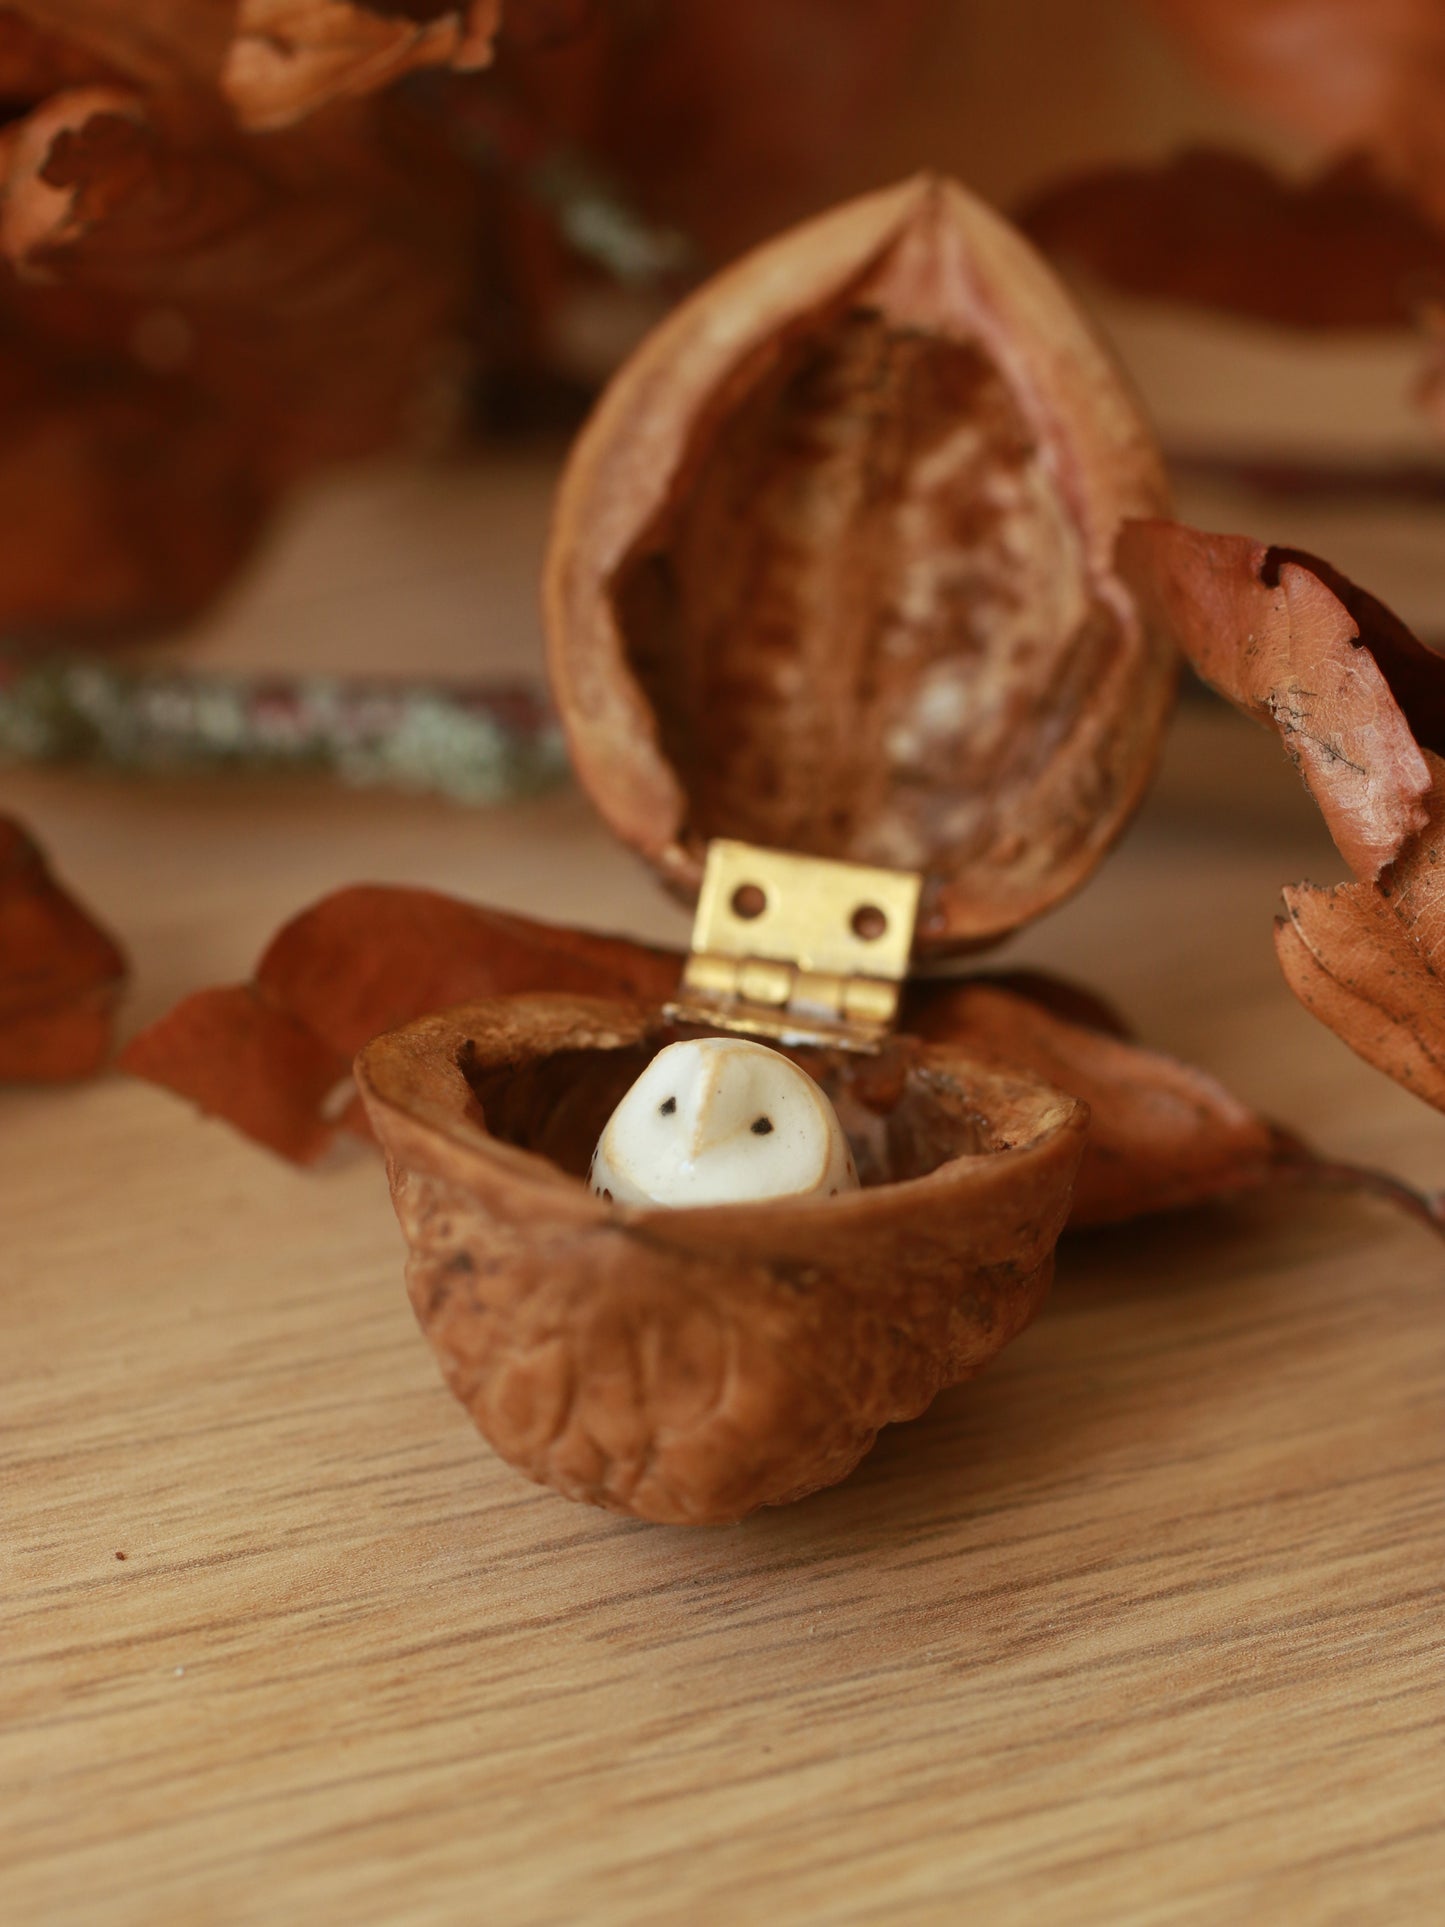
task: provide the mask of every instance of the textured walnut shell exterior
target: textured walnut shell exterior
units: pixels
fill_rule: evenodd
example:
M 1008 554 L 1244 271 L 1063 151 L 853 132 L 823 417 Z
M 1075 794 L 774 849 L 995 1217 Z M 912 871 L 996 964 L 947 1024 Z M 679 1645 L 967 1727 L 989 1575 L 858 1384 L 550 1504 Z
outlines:
M 866 1188 L 854 1194 L 692 1210 L 624 1209 L 593 1196 L 580 1177 L 610 1106 L 671 1034 L 655 1009 L 628 1002 L 560 995 L 496 999 L 418 1021 L 372 1042 L 357 1060 L 358 1083 L 387 1158 L 395 1206 L 409 1248 L 408 1285 L 414 1308 L 453 1390 L 497 1451 L 527 1475 L 570 1497 L 660 1522 L 716 1523 L 801 1496 L 847 1475 L 885 1424 L 918 1415 L 942 1388 L 970 1376 L 1028 1323 L 1045 1293 L 1085 1136 L 1085 1107 L 1029 1078 L 982 1068 L 947 1048 L 900 1037 L 874 1060 L 822 1052 L 796 1054 L 830 1091 L 852 1140 Z
M 1013 229 L 956 185 L 927 178 L 847 204 L 749 255 L 669 315 L 614 379 L 575 446 L 559 494 L 545 583 L 550 675 L 578 775 L 607 822 L 684 897 L 695 893 L 708 840 L 717 836 L 924 872 L 919 950 L 937 954 L 989 943 L 1051 906 L 1088 876 L 1130 817 L 1152 772 L 1175 687 L 1172 645 L 1144 622 L 1114 563 L 1115 536 L 1126 518 L 1158 514 L 1168 494 L 1158 450 L 1117 370 L 1047 267 Z

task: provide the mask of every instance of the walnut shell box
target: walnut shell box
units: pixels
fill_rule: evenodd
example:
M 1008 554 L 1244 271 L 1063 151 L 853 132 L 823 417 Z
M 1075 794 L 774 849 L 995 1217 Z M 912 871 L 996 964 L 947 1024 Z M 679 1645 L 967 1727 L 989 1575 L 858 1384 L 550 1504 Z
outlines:
M 1120 376 L 1053 276 L 1012 229 L 955 185 L 925 178 L 848 204 L 750 255 L 673 311 L 614 379 L 578 440 L 561 485 L 545 583 L 550 678 L 579 779 L 606 822 L 676 894 L 695 901 L 718 851 L 764 875 L 713 917 L 756 909 L 811 916 L 824 951 L 873 940 L 844 870 L 823 870 L 822 913 L 766 880 L 771 858 L 866 866 L 917 881 L 915 964 L 982 947 L 1050 908 L 1087 877 L 1128 820 L 1150 777 L 1175 686 L 1172 646 L 1148 631 L 1112 560 L 1121 522 L 1168 512 L 1156 446 Z M 1087 1127 L 1086 1107 L 1028 1075 L 983 1066 L 940 1040 L 850 1026 L 847 994 L 829 1023 L 760 1016 L 835 1101 L 864 1182 L 853 1194 L 693 1209 L 621 1208 L 588 1191 L 587 1160 L 612 1107 L 658 1049 L 707 1025 L 708 1001 L 682 1005 L 657 997 L 515 994 L 432 1015 L 373 1041 L 356 1067 L 408 1244 L 411 1301 L 452 1388 L 499 1454 L 567 1496 L 660 1522 L 727 1522 L 842 1479 L 890 1424 L 978 1369 L 1030 1321 L 1047 1288 Z M 717 1028 L 751 1028 L 746 965 L 716 1004 Z M 657 979 L 657 958 L 638 947 L 638 983 Z

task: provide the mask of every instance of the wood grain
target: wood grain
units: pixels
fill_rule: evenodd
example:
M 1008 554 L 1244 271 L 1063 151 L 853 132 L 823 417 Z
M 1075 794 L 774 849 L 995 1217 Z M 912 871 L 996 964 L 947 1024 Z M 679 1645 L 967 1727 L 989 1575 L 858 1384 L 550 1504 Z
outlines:
M 1432 1920 L 1445 1868 L 1445 1512 L 1445 1259 L 1437 1242 L 1377 1206 L 1300 1196 L 1070 1242 L 1043 1318 L 982 1377 L 885 1439 L 849 1483 L 800 1506 L 706 1533 L 622 1523 L 533 1490 L 491 1456 L 445 1391 L 409 1314 L 382 1169 L 364 1152 L 302 1177 L 152 1090 L 114 1078 L 77 1090 L 0 1097 L 0 1910 L 23 1923 L 949 1921 L 1028 1923 Z M 130 789 L 51 774 L 4 784 L 74 885 L 132 943 L 137 1023 L 194 982 L 243 974 L 274 922 L 331 884 L 373 876 L 437 884 L 525 910 L 675 938 L 681 921 L 568 795 L 493 814 L 298 786 Z M 1014 950 L 1108 988 L 1156 1043 L 1194 1056 L 1336 1151 L 1441 1182 L 1445 1124 L 1360 1065 L 1291 1003 L 1268 940 L 1278 884 L 1339 871 L 1262 740 L 1214 717 L 1184 725 L 1155 805 L 1096 884 Z M 387 624 L 413 623 L 443 669 L 524 656 L 525 615 L 488 645 L 467 569 L 418 572 L 415 555 L 365 544 L 371 591 L 353 602 L 357 661 L 379 657 Z M 458 540 L 470 500 L 518 578 L 531 566 L 539 488 L 507 494 L 494 477 L 455 482 Z M 263 577 L 226 618 L 231 660 L 278 647 Z M 338 508 L 322 577 L 337 582 L 347 514 Z M 298 585 L 287 649 L 305 649 L 308 599 Z M 321 587 L 309 603 L 321 634 L 337 634 Z M 500 606 L 525 608 L 509 573 Z

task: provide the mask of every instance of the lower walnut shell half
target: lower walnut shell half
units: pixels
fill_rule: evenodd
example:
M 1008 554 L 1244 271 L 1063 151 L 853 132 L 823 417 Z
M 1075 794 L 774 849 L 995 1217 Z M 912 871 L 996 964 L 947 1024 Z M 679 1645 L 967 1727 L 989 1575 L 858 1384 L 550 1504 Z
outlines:
M 420 1020 L 374 1041 L 357 1060 L 358 1083 L 387 1157 L 395 1207 L 409 1248 L 408 1286 L 414 1308 L 453 1390 L 498 1452 L 524 1473 L 570 1497 L 657 1522 L 722 1523 L 837 1482 L 859 1462 L 884 1424 L 917 1416 L 940 1390 L 973 1374 L 1028 1323 L 1046 1292 L 1084 1141 L 1086 1108 L 1029 1077 L 983 1067 L 945 1046 L 896 1037 L 876 1058 L 816 1049 L 790 1053 L 827 1091 L 848 1134 L 863 1184 L 856 1193 L 688 1209 L 617 1207 L 591 1194 L 584 1177 L 600 1127 L 651 1057 L 678 1035 L 653 1007 L 556 994 L 496 999 Z

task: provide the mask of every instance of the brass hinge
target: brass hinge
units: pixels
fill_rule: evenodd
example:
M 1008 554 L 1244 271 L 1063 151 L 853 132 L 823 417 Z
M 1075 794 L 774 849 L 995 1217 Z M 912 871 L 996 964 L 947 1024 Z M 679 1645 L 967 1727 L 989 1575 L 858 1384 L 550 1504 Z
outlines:
M 828 1044 L 876 1051 L 896 1020 L 901 985 L 908 971 L 921 886 L 917 874 L 802 856 L 719 838 L 709 845 L 689 956 L 677 997 L 667 1010 L 671 1019 L 796 1043 Z

